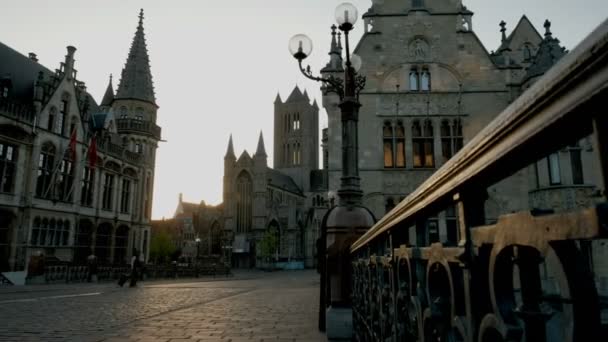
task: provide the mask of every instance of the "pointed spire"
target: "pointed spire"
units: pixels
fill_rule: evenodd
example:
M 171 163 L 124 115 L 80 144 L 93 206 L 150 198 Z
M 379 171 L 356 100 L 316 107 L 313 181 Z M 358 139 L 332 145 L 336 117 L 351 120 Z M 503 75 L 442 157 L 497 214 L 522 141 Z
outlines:
M 277 96 L 274 102 L 274 104 L 282 104 L 282 100 L 279 93 L 277 93 Z
M 143 25 L 143 9 L 141 9 L 139 16 L 139 22 L 130 50 L 126 64 L 122 71 L 120 83 L 116 95 L 116 99 L 133 99 L 145 101 L 156 104 L 155 96 L 151 72 Z
M 331 27 L 332 33 L 332 38 L 330 50 L 330 54 L 339 50 L 338 44 L 336 38 L 336 25 L 332 25 Z
M 318 109 L 319 109 L 319 107 L 316 99 L 314 99 L 313 104 L 312 103 L 313 108 Z
M 310 99 L 306 89 L 305 88 L 303 95 L 307 102 L 310 102 Z
M 114 99 L 113 82 L 112 84 L 113 79 L 112 74 L 110 74 L 109 81 L 106 91 L 102 100 L 101 105 L 103 107 L 110 107 Z
M 263 136 L 263 134 L 261 130 L 260 133 L 257 148 L 255 155 L 257 157 L 267 157 L 266 151 L 265 150 L 265 146 Z
M 229 140 L 227 151 L 225 157 L 225 159 L 236 159 L 236 157 L 234 151 L 233 140 L 232 135 L 231 133 Z
M 505 21 L 503 21 L 505 20 L 501 21 L 499 25 L 500 25 L 501 29 L 500 31 L 502 34 L 501 42 L 503 42 L 503 43 L 507 40 L 506 31 L 506 25 L 507 25 Z

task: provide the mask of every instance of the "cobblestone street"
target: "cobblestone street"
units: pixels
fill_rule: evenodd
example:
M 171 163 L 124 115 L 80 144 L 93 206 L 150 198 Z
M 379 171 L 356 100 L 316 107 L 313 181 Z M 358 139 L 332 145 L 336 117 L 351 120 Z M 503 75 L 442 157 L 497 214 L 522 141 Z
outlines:
M 15 287 L 0 288 L 0 341 L 243 341 L 325 341 L 325 336 L 317 332 L 318 275 L 313 271 L 267 273 L 257 272 L 237 273 L 234 278 L 205 279 L 200 281 L 182 280 L 171 282 L 141 282 L 137 288 L 120 288 L 114 284 L 92 284 Z

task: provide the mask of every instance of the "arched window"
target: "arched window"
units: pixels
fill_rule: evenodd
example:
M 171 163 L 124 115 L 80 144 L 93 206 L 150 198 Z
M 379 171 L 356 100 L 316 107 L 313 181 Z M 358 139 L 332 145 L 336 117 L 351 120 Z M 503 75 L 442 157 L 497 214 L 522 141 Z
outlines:
M 425 120 L 423 128 L 418 120 L 414 122 L 412 128 L 412 137 L 414 157 L 414 168 L 434 168 L 434 162 L 433 129 L 431 120 Z
M 41 147 L 41 151 L 39 157 L 37 176 L 36 191 L 36 196 L 42 198 L 51 198 L 51 180 L 55 165 L 55 158 L 56 150 L 54 146 L 50 143 L 46 143 Z
M 562 183 L 561 179 L 560 158 L 558 153 L 552 153 L 548 158 L 548 165 L 549 171 L 550 185 L 559 185 Z
M 532 58 L 532 52 L 530 44 L 525 44 L 523 47 L 523 55 L 524 61 L 530 61 Z
M 412 91 L 418 91 L 419 89 L 419 74 L 417 70 L 416 69 L 412 69 L 410 72 L 409 77 L 409 90 Z
M 13 191 L 15 180 L 15 176 L 17 161 L 17 151 L 16 146 L 5 143 L 0 140 L 0 193 L 10 193 Z
M 421 74 L 420 79 L 420 85 L 421 91 L 430 91 L 431 89 L 431 79 L 430 72 L 426 69 L 424 69 Z
M 252 181 L 250 176 L 246 171 L 242 171 L 237 178 L 236 184 L 237 194 L 236 192 L 237 225 L 237 233 L 245 233 L 251 231 L 252 217 Z

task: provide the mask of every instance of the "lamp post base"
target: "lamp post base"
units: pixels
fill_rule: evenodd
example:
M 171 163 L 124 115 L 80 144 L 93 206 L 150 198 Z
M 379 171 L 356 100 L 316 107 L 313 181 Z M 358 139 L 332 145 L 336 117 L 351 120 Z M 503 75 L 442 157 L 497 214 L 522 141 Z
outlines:
M 351 341 L 353 336 L 353 329 L 352 308 L 348 307 L 329 307 L 326 311 L 326 334 L 328 341 Z

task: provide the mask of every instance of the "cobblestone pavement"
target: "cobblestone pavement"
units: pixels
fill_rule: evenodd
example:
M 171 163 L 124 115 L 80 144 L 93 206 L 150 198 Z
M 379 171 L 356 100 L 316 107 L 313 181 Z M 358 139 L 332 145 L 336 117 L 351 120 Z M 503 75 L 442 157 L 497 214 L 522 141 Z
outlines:
M 319 283 L 317 274 L 313 271 L 260 273 L 252 272 L 223 280 L 191 282 L 187 281 L 142 283 L 136 288 L 120 288 L 113 284 L 92 285 L 88 284 L 73 285 L 0 288 L 0 341 L 173 341 L 303 341 L 318 342 L 327 340 L 317 330 L 318 289 Z

